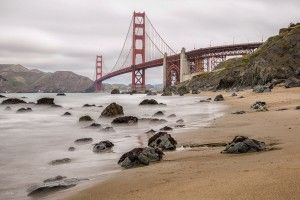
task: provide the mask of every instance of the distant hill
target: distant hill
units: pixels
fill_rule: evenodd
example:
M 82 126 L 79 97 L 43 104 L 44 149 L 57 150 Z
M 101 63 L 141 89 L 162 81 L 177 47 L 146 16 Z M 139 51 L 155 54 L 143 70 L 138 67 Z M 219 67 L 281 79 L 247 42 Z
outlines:
M 93 81 L 88 78 L 74 73 L 69 71 L 59 71 L 52 73 L 47 73 L 36 69 L 30 70 L 23 66 L 18 64 L 0 64 L 0 92 L 62 92 L 82 92 L 92 85 L 93 85 Z

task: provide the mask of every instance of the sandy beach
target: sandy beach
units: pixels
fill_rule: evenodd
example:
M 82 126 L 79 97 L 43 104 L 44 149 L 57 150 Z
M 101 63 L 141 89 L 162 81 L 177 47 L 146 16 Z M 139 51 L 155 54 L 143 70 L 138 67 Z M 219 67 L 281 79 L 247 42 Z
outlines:
M 237 134 L 260 140 L 272 145 L 273 150 L 259 153 L 249 153 L 236 155 L 220 154 L 224 147 L 202 147 L 173 152 L 167 152 L 163 161 L 144 167 L 124 170 L 105 181 L 71 195 L 67 200 L 88 200 L 111 199 L 115 200 L 144 199 L 161 199 L 165 200 L 194 199 L 223 199 L 266 199 L 279 200 L 300 199 L 300 110 L 295 110 L 296 106 L 300 106 L 300 88 L 285 89 L 276 87 L 271 93 L 254 93 L 249 90 L 238 92 L 238 97 L 231 97 L 231 92 L 221 92 L 226 100 L 222 103 L 228 104 L 228 108 L 224 117 L 217 119 L 209 126 L 190 133 L 174 135 L 179 144 L 200 144 L 218 142 L 230 142 Z M 255 112 L 249 108 L 256 100 L 266 101 L 269 111 L 265 112 Z M 211 97 L 216 96 L 219 92 L 203 92 L 199 95 Z M 230 113 L 242 110 L 247 112 L 241 115 L 235 115 Z M 276 111 L 285 107 L 288 110 Z M 241 94 L 246 98 L 238 98 Z

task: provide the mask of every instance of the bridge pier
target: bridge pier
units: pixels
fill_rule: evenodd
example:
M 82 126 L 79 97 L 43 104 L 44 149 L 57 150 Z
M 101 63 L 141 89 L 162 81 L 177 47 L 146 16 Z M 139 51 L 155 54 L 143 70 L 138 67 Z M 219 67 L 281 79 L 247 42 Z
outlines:
M 167 87 L 167 53 L 165 53 L 163 59 L 163 88 Z
M 182 48 L 180 55 L 180 82 L 182 82 L 189 79 L 190 77 L 190 73 L 191 75 L 190 69 L 189 62 L 186 55 L 185 48 Z

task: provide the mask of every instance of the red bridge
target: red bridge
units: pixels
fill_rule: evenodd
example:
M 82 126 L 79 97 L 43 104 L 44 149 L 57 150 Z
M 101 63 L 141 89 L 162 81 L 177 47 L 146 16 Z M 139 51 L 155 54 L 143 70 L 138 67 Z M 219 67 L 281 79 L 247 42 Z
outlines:
M 146 13 L 138 13 L 134 12 L 121 52 L 115 64 L 109 73 L 104 74 L 102 70 L 102 56 L 97 56 L 96 61 L 96 79 L 95 83 L 96 91 L 100 91 L 102 88 L 102 82 L 110 78 L 127 73 L 132 73 L 132 78 L 131 89 L 138 91 L 145 91 L 145 70 L 149 68 L 163 66 L 163 70 L 164 86 L 170 86 L 189 79 L 193 74 L 201 72 L 210 72 L 221 62 L 225 60 L 229 56 L 237 56 L 251 53 L 263 43 L 256 43 L 236 44 L 224 46 L 217 46 L 198 49 L 186 52 L 184 48 L 182 49 L 181 53 L 175 53 L 169 45 L 164 41 L 145 14 Z

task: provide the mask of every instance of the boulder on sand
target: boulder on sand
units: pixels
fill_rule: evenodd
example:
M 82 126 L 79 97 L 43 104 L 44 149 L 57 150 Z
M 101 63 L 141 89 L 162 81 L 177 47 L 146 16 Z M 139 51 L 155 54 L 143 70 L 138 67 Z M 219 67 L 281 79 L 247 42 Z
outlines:
M 101 128 L 101 124 L 95 123 L 93 123 L 91 124 L 85 128 Z
M 21 108 L 16 111 L 18 113 L 32 112 L 31 111 L 33 110 L 29 107 L 25 108 Z
M 166 132 L 158 132 L 158 133 L 151 137 L 148 141 L 148 146 L 155 148 L 159 148 L 163 150 L 176 150 L 177 141 L 169 134 Z
M 70 112 L 66 112 L 62 115 L 65 116 L 71 116 L 71 113 Z
M 214 101 L 224 101 L 224 97 L 220 94 L 218 95 L 214 98 Z
M 54 98 L 45 97 L 45 98 L 38 99 L 37 102 L 38 105 L 54 105 Z
M 147 147 L 143 148 L 136 148 L 122 155 L 118 162 L 118 164 L 122 167 L 126 168 L 130 168 L 139 166 L 144 165 L 149 165 L 150 162 L 155 161 L 160 161 L 162 158 L 164 154 L 160 149 L 150 147 Z
M 83 107 L 95 107 L 97 105 L 93 104 L 84 104 Z
M 114 145 L 113 143 L 107 140 L 106 141 L 102 141 L 98 143 L 95 144 L 93 148 L 93 152 L 97 153 L 106 151 L 111 150 L 111 149 Z
M 112 122 L 112 124 L 134 124 L 138 122 L 138 118 L 133 116 L 122 116 L 124 117 L 119 117 L 114 119 Z
M 81 138 L 74 141 L 76 143 L 89 143 L 93 141 L 93 139 L 91 138 Z
M 75 151 L 75 147 L 72 147 L 72 146 L 68 148 L 68 151 Z
M 120 115 L 124 115 L 123 108 L 122 106 L 114 102 L 113 102 L 104 109 L 101 114 L 101 117 L 114 117 Z
M 257 112 L 261 112 L 268 111 L 266 103 L 267 102 L 257 101 L 252 105 L 251 104 L 251 108 L 257 111 Z
M 120 90 L 117 88 L 116 88 L 112 90 L 111 93 L 112 94 L 120 94 Z
M 141 101 L 139 105 L 158 105 L 158 102 L 154 99 L 144 99 L 142 102 Z
M 5 100 L 4 101 L 3 99 L 2 104 L 21 104 L 26 103 L 26 102 L 20 99 L 16 98 L 10 98 Z
M 240 153 L 255 152 L 262 151 L 266 150 L 266 146 L 264 142 L 261 142 L 257 140 L 253 139 L 249 139 L 248 137 L 242 136 L 237 136 L 226 146 L 225 150 L 222 151 L 222 153 L 234 153 L 232 154 Z
M 93 119 L 88 115 L 84 115 L 86 116 L 82 116 L 79 118 L 79 122 L 93 121 Z
M 164 112 L 162 111 L 158 111 L 152 116 L 163 116 L 164 114 Z

